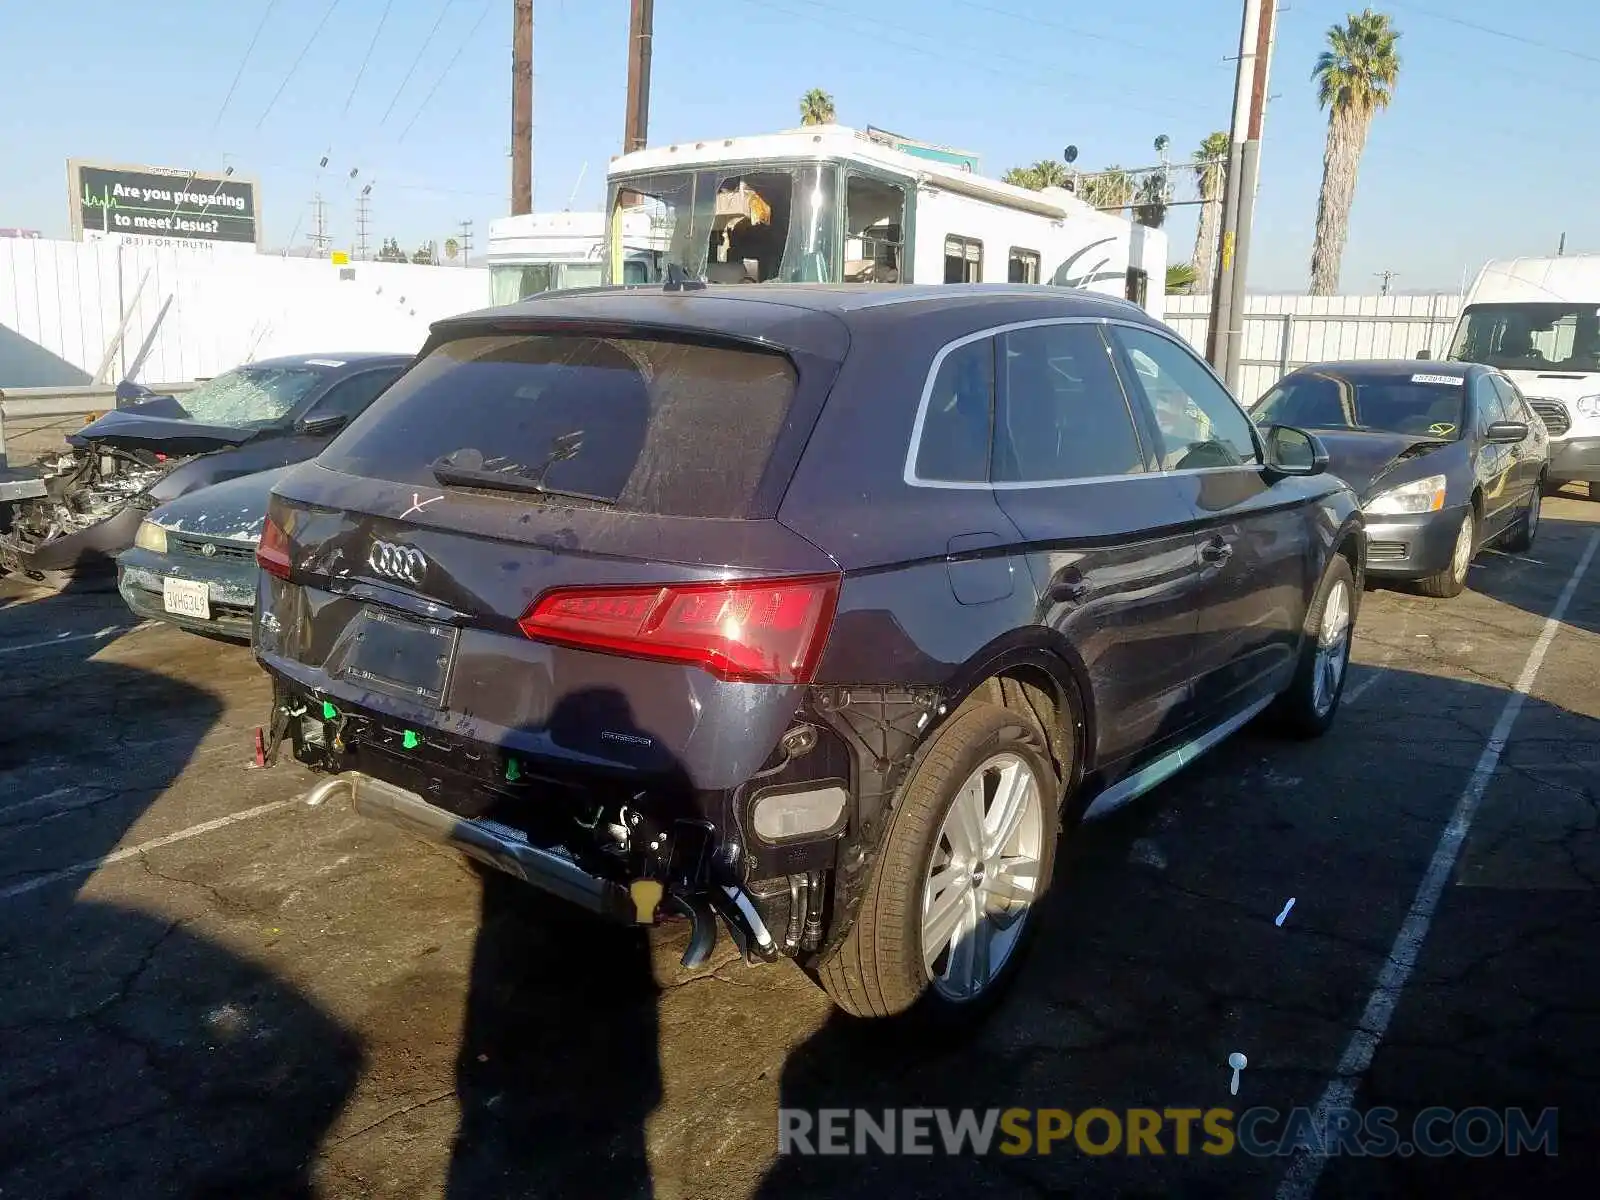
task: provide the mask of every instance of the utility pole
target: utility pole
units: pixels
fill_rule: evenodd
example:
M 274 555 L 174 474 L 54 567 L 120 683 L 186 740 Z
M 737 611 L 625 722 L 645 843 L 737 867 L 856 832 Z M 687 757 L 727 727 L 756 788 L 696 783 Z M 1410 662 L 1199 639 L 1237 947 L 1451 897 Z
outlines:
M 1254 209 L 1257 196 L 1260 147 L 1272 52 L 1274 48 L 1277 0 L 1258 0 L 1257 31 L 1253 53 L 1250 109 L 1245 141 L 1241 149 L 1241 172 L 1238 201 L 1235 217 L 1236 241 L 1231 286 L 1225 379 L 1229 388 L 1237 394 L 1240 385 L 1243 330 L 1246 317 L 1245 301 L 1249 252 L 1251 247 Z
M 1374 275 L 1382 280 L 1380 288 L 1380 296 L 1387 296 L 1390 291 L 1391 279 L 1399 273 L 1392 270 L 1385 270 L 1380 272 L 1375 272 Z
M 370 222 L 370 198 L 371 184 L 366 184 L 358 194 L 356 200 L 356 242 L 355 253 L 357 261 L 364 261 L 370 258 L 369 228 Z
M 318 256 L 326 254 L 330 240 L 326 229 L 326 204 L 320 192 L 314 195 L 312 202 L 313 212 L 313 230 L 309 239 Z
M 645 147 L 647 143 L 650 90 L 651 50 L 653 24 L 653 0 L 632 0 L 631 7 L 627 85 L 627 103 L 623 152 L 628 153 Z
M 1256 95 L 1256 62 L 1264 8 L 1270 10 L 1276 0 L 1245 0 L 1241 28 L 1222 207 L 1217 269 L 1213 285 L 1206 355 L 1216 371 L 1226 379 L 1230 340 L 1237 334 L 1233 311 L 1241 200 L 1246 191 L 1242 177 L 1245 143 L 1249 138 Z M 1264 85 L 1258 93 L 1264 97 Z
M 473 220 L 469 218 L 462 220 L 459 224 L 461 234 L 460 239 L 462 263 L 463 267 L 468 266 L 472 245 L 472 238 Z
M 532 213 L 533 181 L 532 143 L 533 121 L 533 0 L 514 0 L 512 116 L 512 184 L 511 211 L 513 215 Z
M 1560 236 L 1557 253 L 1558 257 L 1564 255 L 1565 239 L 1565 232 L 1563 231 Z

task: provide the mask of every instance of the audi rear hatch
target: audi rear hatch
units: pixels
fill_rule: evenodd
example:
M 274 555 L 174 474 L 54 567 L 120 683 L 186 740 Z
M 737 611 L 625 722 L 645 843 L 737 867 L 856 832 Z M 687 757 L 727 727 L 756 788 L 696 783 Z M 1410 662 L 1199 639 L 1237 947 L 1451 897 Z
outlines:
M 831 623 L 839 570 L 830 557 L 773 518 L 837 368 L 837 358 L 751 340 L 671 330 L 504 322 L 455 325 L 436 335 L 421 360 L 313 463 L 291 473 L 274 491 L 260 552 L 263 567 L 256 654 L 312 703 L 381 713 L 407 730 L 399 751 L 428 744 L 489 746 L 498 772 L 512 756 L 536 771 L 652 775 L 697 789 L 735 787 L 761 765 L 789 720 Z

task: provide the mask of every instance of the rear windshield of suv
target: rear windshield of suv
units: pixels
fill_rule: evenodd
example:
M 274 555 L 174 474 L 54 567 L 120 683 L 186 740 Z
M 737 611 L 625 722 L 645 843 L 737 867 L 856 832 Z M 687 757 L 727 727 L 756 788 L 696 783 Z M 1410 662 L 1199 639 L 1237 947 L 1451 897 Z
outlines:
M 609 505 L 621 510 L 687 516 L 738 517 L 747 515 L 795 390 L 795 369 L 783 354 L 692 342 L 553 333 L 471 336 L 443 343 L 416 365 L 324 451 L 319 462 L 340 472 L 430 487 L 489 487 L 501 476 L 508 499 L 530 500 L 530 484 L 542 489 L 554 503 Z

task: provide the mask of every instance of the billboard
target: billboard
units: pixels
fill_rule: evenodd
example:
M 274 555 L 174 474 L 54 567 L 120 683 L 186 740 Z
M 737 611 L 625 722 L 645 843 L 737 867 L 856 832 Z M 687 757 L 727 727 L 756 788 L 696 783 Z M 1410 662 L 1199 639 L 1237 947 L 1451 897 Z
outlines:
M 68 174 L 71 229 L 75 240 L 112 238 L 160 244 L 259 249 L 261 237 L 257 182 L 231 172 L 209 173 L 142 166 L 123 166 L 68 160 Z

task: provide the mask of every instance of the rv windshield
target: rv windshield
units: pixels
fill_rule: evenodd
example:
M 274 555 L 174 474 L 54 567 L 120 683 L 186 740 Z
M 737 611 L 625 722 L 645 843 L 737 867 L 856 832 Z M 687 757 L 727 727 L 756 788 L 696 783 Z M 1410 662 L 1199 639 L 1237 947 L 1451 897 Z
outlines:
M 663 281 L 669 267 L 676 266 L 691 278 L 730 283 L 829 281 L 835 277 L 835 168 L 827 163 L 786 166 L 754 163 L 638 174 L 612 181 L 609 199 L 611 210 L 640 208 L 651 217 L 651 252 L 646 254 L 646 283 Z M 631 264 L 627 282 L 637 281 Z
M 1600 303 L 1548 303 L 1470 304 L 1465 310 L 1448 357 L 1453 360 L 1482 363 L 1506 370 L 1600 372 Z
M 548 291 L 599 285 L 602 281 L 602 263 L 596 260 L 591 262 L 532 262 L 509 265 L 491 265 L 490 270 L 491 304 L 498 305 L 513 303 L 527 297 Z

